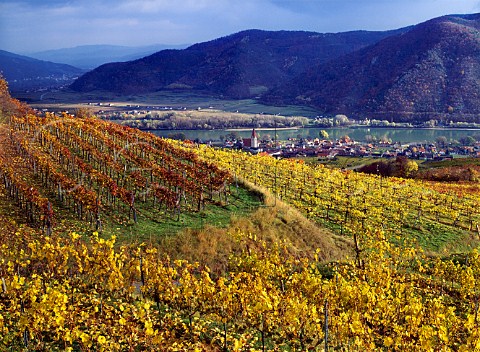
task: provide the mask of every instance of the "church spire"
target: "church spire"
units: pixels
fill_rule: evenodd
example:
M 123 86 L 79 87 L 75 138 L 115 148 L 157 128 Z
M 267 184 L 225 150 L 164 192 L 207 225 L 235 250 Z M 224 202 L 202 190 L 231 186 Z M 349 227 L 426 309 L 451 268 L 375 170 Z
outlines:
M 255 128 L 253 128 L 251 136 L 251 147 L 254 148 L 258 148 L 259 146 L 258 138 L 257 134 L 255 130 Z

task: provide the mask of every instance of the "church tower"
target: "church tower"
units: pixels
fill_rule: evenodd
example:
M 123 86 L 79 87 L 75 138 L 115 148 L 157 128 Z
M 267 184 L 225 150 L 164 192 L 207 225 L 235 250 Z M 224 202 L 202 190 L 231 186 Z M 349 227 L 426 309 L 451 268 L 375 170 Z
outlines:
M 251 148 L 257 149 L 259 147 L 259 143 L 257 134 L 255 130 L 255 129 L 252 130 L 251 141 Z

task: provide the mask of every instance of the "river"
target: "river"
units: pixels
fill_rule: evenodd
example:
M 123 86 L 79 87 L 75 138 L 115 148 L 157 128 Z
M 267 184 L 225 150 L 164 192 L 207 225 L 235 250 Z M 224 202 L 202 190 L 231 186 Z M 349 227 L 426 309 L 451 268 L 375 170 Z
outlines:
M 290 138 L 314 138 L 318 137 L 321 130 L 325 130 L 329 135 L 329 139 L 338 139 L 346 135 L 356 141 L 363 142 L 367 141 L 372 137 L 378 140 L 385 139 L 404 144 L 411 143 L 427 143 L 434 142 L 439 136 L 445 136 L 448 141 L 461 139 L 463 137 L 480 134 L 480 129 L 446 129 L 439 128 L 425 129 L 403 128 L 378 128 L 357 127 L 353 128 L 310 128 L 288 129 L 277 129 L 277 139 L 282 140 L 286 140 Z M 159 136 L 167 137 L 172 134 L 179 133 L 183 133 L 187 139 L 193 140 L 198 138 L 203 141 L 217 141 L 221 140 L 221 136 L 225 136 L 235 130 L 155 130 L 151 132 Z M 256 129 L 260 139 L 267 134 L 274 138 L 274 129 Z M 236 131 L 241 137 L 248 138 L 251 134 L 251 130 L 240 129 Z

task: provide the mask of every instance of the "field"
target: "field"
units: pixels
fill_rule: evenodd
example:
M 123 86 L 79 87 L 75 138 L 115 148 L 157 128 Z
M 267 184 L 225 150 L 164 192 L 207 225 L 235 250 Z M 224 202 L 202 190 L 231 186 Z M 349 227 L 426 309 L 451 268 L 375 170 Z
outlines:
M 480 200 L 478 183 L 447 183 L 372 176 L 289 160 L 282 160 L 161 139 L 147 133 L 92 118 L 36 117 L 2 92 L 9 105 L 2 110 L 0 161 L 0 226 L 2 230 L 0 262 L 0 350 L 71 351 L 315 351 L 390 351 L 472 351 L 480 349 L 479 310 L 480 282 Z
M 27 102 L 33 107 L 53 109 L 72 109 L 85 106 L 85 103 L 113 103 L 117 105 L 164 106 L 176 108 L 186 108 L 190 110 L 194 110 L 200 107 L 204 109 L 211 108 L 222 111 L 255 114 L 263 113 L 272 115 L 279 114 L 285 116 L 298 116 L 315 117 L 319 112 L 307 107 L 289 106 L 280 107 L 268 106 L 257 103 L 254 99 L 236 100 L 225 100 L 220 97 L 215 97 L 199 93 L 162 91 L 150 94 L 130 96 L 118 96 L 108 92 L 85 93 L 84 94 L 66 90 L 61 91 L 43 92 L 16 93 L 16 98 Z M 100 109 L 105 109 L 104 105 Z

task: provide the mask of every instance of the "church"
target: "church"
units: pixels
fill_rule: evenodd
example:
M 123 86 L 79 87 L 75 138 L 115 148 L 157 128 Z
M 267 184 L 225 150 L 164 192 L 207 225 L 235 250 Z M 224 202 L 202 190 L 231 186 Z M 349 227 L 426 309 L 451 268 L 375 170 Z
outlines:
M 248 149 L 252 151 L 260 151 L 259 148 L 260 145 L 258 136 L 254 128 L 252 131 L 251 137 L 249 138 L 244 138 L 243 141 L 243 147 L 244 149 Z

